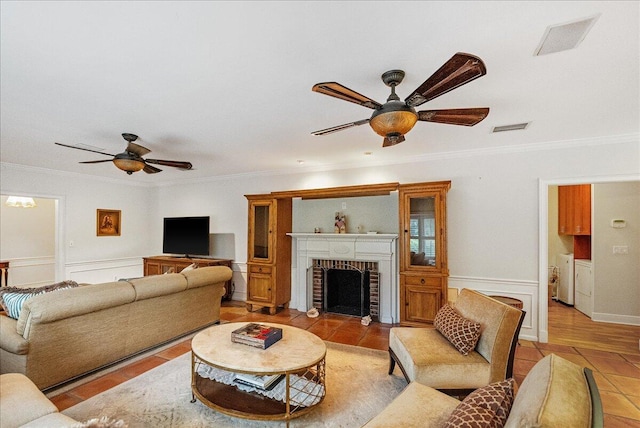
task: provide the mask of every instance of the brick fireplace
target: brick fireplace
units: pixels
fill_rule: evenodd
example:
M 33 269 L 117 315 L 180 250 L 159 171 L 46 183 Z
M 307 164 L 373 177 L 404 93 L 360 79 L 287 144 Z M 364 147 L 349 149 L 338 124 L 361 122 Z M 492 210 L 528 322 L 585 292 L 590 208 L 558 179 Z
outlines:
M 329 312 L 362 317 L 369 314 L 375 322 L 379 320 L 379 275 L 377 262 L 334 260 L 314 260 L 312 267 L 312 280 L 313 306 L 322 312 Z
M 397 268 L 397 234 L 336 234 L 290 233 L 293 239 L 294 264 L 292 262 L 292 299 L 289 307 L 305 312 L 314 307 L 324 311 L 324 291 L 322 281 L 327 269 L 334 268 L 367 272 L 369 288 L 368 297 L 368 306 L 371 317 L 385 323 L 395 323 L 399 321 Z

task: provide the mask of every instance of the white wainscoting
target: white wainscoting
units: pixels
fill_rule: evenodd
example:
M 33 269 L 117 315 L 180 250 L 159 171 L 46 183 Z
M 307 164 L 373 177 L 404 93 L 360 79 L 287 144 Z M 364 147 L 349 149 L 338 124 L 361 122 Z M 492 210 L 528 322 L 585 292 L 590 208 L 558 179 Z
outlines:
M 523 310 L 527 313 L 521 327 L 519 338 L 526 340 L 538 341 L 539 332 L 538 327 L 539 308 L 538 287 L 538 281 L 511 280 L 484 278 L 462 277 L 449 276 L 448 283 L 449 288 L 456 288 L 460 290 L 464 288 L 472 289 L 487 295 L 496 295 L 510 297 L 523 301 Z
M 55 283 L 55 256 L 46 256 L 44 257 L 17 258 L 11 259 L 6 259 L 9 263 L 8 276 L 8 286 L 29 287 L 36 287 Z
M 247 263 L 232 263 L 232 268 L 233 272 L 232 281 L 234 287 L 234 291 L 232 297 L 232 301 L 241 301 L 245 302 L 247 298 Z
M 143 262 L 142 257 L 131 257 L 127 258 L 101 260 L 97 260 L 67 263 L 65 266 L 65 279 L 72 280 L 81 283 L 99 283 L 116 281 L 126 278 L 135 278 L 143 276 Z

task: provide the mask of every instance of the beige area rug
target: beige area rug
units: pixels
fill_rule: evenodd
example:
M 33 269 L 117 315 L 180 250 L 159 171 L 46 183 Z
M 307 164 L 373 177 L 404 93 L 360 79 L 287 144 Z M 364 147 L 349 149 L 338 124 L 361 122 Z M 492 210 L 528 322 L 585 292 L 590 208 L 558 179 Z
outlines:
M 275 422 L 255 421 L 227 416 L 205 406 L 199 401 L 191 404 L 190 369 L 190 354 L 187 353 L 156 368 L 62 412 L 79 421 L 105 416 L 125 420 L 130 428 L 145 427 L 259 427 L 285 427 L 286 422 Z M 406 380 L 395 372 L 392 376 L 387 375 L 389 358 L 387 352 L 327 342 L 326 383 L 327 393 L 322 403 L 309 413 L 291 421 L 289 427 L 360 427 L 378 413 L 406 387 Z

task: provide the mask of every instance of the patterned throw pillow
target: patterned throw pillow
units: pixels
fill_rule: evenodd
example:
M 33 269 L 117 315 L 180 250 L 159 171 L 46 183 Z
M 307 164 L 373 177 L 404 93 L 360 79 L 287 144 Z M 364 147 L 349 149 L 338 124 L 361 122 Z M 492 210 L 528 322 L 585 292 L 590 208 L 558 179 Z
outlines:
M 474 391 L 459 404 L 450 416 L 446 423 L 445 427 L 468 428 L 500 428 L 504 426 L 509 415 L 514 398 L 514 378 L 493 383 Z
M 74 281 L 69 280 L 46 286 L 34 288 L 8 287 L 4 287 L 0 288 L 0 304 L 6 313 L 11 318 L 18 319 L 25 301 L 37 295 L 59 290 L 78 287 L 78 284 Z
M 466 355 L 474 349 L 480 336 L 481 324 L 464 318 L 460 315 L 447 303 L 438 312 L 434 320 L 434 326 L 461 354 Z

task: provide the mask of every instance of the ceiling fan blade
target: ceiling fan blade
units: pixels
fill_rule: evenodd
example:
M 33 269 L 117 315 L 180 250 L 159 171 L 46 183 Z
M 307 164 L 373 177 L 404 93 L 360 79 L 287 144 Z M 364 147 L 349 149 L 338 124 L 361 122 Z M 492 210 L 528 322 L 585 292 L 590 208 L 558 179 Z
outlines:
M 174 167 L 184 169 L 190 169 L 192 168 L 192 164 L 190 162 L 182 161 L 163 160 L 157 159 L 145 159 L 145 162 L 148 163 L 156 164 L 166 166 Z
M 145 164 L 145 166 L 143 169 L 144 172 L 150 174 L 161 172 L 162 170 L 153 166 Z
M 80 163 L 87 164 L 100 163 L 107 162 L 111 162 L 114 160 L 112 159 L 105 159 L 107 160 L 102 160 L 88 161 L 78 162 Z
M 418 120 L 423 121 L 441 123 L 454 125 L 473 126 L 482 121 L 489 113 L 489 108 L 467 108 L 463 109 L 428 110 L 417 112 L 418 116 Z
M 321 130 L 312 132 L 313 135 L 324 135 L 335 132 L 350 128 L 351 127 L 357 126 L 368 123 L 370 119 L 364 119 L 362 120 L 361 120 L 344 124 Z
M 57 145 L 59 145 L 65 147 L 87 151 L 113 157 L 115 155 L 107 153 L 80 147 L 76 146 L 68 145 L 56 142 L 54 143 Z
M 385 137 L 383 143 L 382 147 L 388 147 L 396 145 L 405 141 L 405 139 L 404 135 L 399 135 L 401 136 L 393 137 Z
M 133 153 L 141 157 L 151 152 L 151 150 L 147 148 L 132 142 L 128 142 L 128 144 L 126 150 L 128 152 Z
M 486 68 L 482 60 L 476 56 L 464 53 L 457 53 L 431 76 L 410 95 L 404 100 L 407 104 L 414 107 L 420 105 L 486 74 Z
M 373 109 L 378 109 L 382 107 L 381 104 L 338 83 L 336 82 L 325 82 L 316 84 L 312 88 L 313 91 L 334 97 L 344 100 Z

